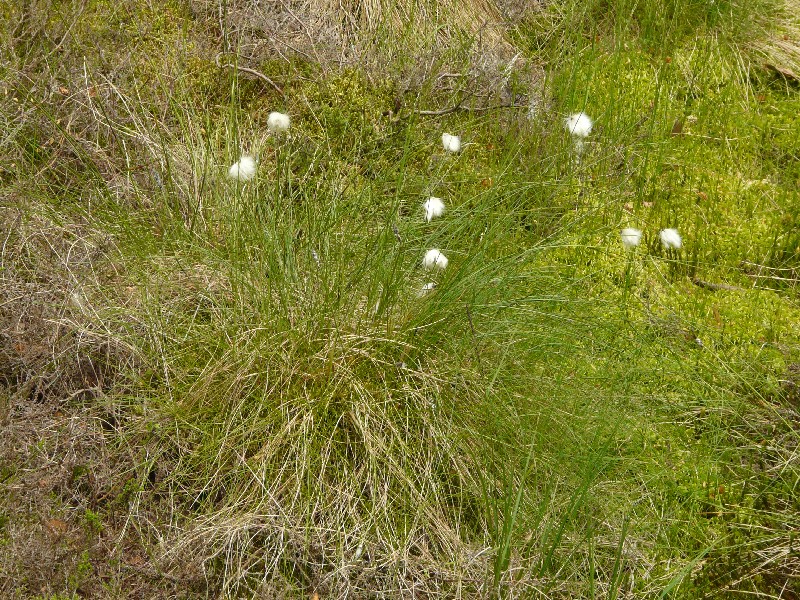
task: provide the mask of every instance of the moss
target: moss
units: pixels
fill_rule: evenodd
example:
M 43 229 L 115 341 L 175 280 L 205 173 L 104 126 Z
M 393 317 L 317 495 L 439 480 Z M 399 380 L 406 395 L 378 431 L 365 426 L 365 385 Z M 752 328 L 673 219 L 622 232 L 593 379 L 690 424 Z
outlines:
M 393 85 L 389 79 L 375 82 L 368 81 L 364 73 L 356 69 L 345 69 L 318 83 L 310 82 L 297 92 L 307 100 L 306 114 L 308 121 L 317 120 L 332 139 L 341 141 L 342 148 L 352 148 L 354 144 L 359 145 L 366 144 L 367 149 L 375 146 L 369 143 L 370 134 L 392 106 L 394 95 Z

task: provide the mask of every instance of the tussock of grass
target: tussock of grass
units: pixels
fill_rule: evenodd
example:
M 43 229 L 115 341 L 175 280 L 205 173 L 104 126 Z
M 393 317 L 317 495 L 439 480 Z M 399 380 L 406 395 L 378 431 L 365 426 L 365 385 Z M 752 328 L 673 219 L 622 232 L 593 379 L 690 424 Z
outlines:
M 163 484 L 200 516 L 170 555 L 199 546 L 212 549 L 202 560 L 241 555 L 240 571 L 224 573 L 229 586 L 256 589 L 285 578 L 287 586 L 369 586 L 359 580 L 367 576 L 374 587 L 400 588 L 411 580 L 430 589 L 449 589 L 454 579 L 478 579 L 491 555 L 479 542 L 487 517 L 480 507 L 484 494 L 495 495 L 496 482 L 483 477 L 482 443 L 470 432 L 516 437 L 510 400 L 486 390 L 487 382 L 496 380 L 500 340 L 545 332 L 546 317 L 535 314 L 519 320 L 507 304 L 514 288 L 524 303 L 527 287 L 536 275 L 526 254 L 508 253 L 508 225 L 520 209 L 507 204 L 505 213 L 480 212 L 480 221 L 467 214 L 440 234 L 423 221 L 420 202 L 404 217 L 397 199 L 376 197 L 370 185 L 342 190 L 338 172 L 322 170 L 312 180 L 301 162 L 331 161 L 326 142 L 313 149 L 302 131 L 280 140 L 267 140 L 260 159 L 272 158 L 253 182 L 244 185 L 222 179 L 219 165 L 200 172 L 175 166 L 170 185 L 183 190 L 197 180 L 214 181 L 198 206 L 181 210 L 179 225 L 160 235 L 159 243 L 129 231 L 130 250 L 170 248 L 169 256 L 129 255 L 128 276 L 142 284 L 143 295 L 124 310 L 145 327 L 155 389 L 164 387 L 168 396 L 147 401 L 167 408 L 181 428 L 162 450 L 168 474 Z M 429 298 L 416 297 L 423 278 L 419 262 L 432 237 L 454 254 L 452 263 Z M 417 556 L 421 566 L 397 573 L 388 558 Z M 428 562 L 434 556 L 457 557 L 451 566 Z M 465 353 L 460 338 L 471 337 L 475 347 Z M 287 566 L 299 561 L 309 566 L 306 574 Z M 188 159 L 180 153 L 167 161 L 177 166 Z M 385 172 L 381 178 L 391 182 L 398 175 Z M 191 164 L 210 164 L 206 159 L 191 158 Z M 444 161 L 439 167 L 443 178 L 449 168 Z M 369 563 L 351 557 L 366 553 Z

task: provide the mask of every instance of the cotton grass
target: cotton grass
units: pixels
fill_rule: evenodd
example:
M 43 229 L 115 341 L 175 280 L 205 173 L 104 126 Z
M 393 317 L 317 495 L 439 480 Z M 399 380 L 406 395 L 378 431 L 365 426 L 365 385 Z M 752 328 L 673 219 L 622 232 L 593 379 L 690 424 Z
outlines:
M 228 172 L 229 178 L 240 181 L 249 181 L 256 175 L 256 163 L 254 158 L 248 155 L 242 155 L 239 161 L 235 163 L 229 168 Z
M 426 222 L 430 222 L 434 218 L 439 217 L 444 213 L 445 207 L 443 200 L 440 198 L 434 197 L 429 197 L 423 204 Z
M 568 116 L 565 120 L 565 127 L 567 130 L 574 138 L 583 139 L 587 138 L 591 133 L 593 126 L 593 121 L 589 116 L 582 112 L 578 112 Z
M 445 151 L 449 153 L 456 153 L 460 151 L 461 147 L 461 142 L 459 136 L 452 135 L 448 133 L 442 133 L 442 144 Z
M 666 250 L 673 249 L 680 249 L 682 246 L 682 239 L 678 231 L 672 228 L 662 229 L 659 235 L 663 246 Z
M 584 148 L 584 143 L 592 131 L 593 126 L 593 122 L 591 118 L 583 112 L 579 112 L 568 116 L 565 120 L 565 128 L 571 134 L 575 147 L 576 152 L 580 157 Z
M 445 255 L 438 249 L 433 248 L 427 251 L 422 261 L 423 268 L 430 270 L 437 269 L 444 270 L 447 266 L 449 261 Z
M 270 132 L 277 133 L 288 131 L 291 123 L 289 115 L 278 112 L 272 112 L 268 114 L 267 123 L 267 127 Z
M 621 230 L 620 235 L 622 243 L 625 249 L 632 249 L 638 246 L 640 243 L 642 235 L 642 231 L 634 228 L 625 228 Z

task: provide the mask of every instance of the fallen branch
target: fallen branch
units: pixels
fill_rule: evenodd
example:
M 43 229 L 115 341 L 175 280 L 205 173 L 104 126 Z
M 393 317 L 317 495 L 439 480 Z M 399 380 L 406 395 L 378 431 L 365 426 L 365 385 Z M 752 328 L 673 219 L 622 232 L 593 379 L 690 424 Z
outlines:
M 242 66 L 228 63 L 220 63 L 221 53 L 218 53 L 215 58 L 216 65 L 220 68 L 230 68 L 244 72 L 255 76 L 261 79 L 270 85 L 283 97 L 285 92 L 270 78 L 257 70 Z

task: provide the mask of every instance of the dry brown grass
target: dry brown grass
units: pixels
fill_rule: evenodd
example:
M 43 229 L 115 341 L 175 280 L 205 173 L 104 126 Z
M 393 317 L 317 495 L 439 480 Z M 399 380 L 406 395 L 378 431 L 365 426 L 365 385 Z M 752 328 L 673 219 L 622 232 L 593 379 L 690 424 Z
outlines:
M 800 0 L 784 0 L 782 14 L 777 14 L 775 20 L 767 24 L 767 35 L 750 40 L 745 46 L 760 65 L 774 71 L 795 84 L 800 83 Z
M 337 69 L 356 67 L 374 80 L 392 79 L 402 93 L 414 93 L 433 82 L 433 87 L 447 94 L 455 93 L 454 83 L 470 91 L 478 104 L 485 105 L 490 99 L 505 98 L 509 76 L 513 71 L 532 86 L 542 77 L 541 69 L 521 55 L 510 40 L 509 27 L 516 26 L 508 19 L 520 19 L 539 6 L 522 8 L 511 3 L 504 3 L 502 7 L 490 0 L 434 2 L 423 0 L 402 3 L 373 0 L 368 2 L 331 2 L 327 0 L 273 1 L 264 3 L 238 2 L 227 3 L 225 13 L 215 1 L 195 0 L 196 11 L 217 20 L 223 42 L 221 51 L 229 56 L 235 54 L 240 65 L 257 69 L 266 64 L 282 64 L 287 74 L 277 80 L 282 85 L 308 78 L 308 73 L 294 69 L 297 62 L 313 65 L 324 73 Z
M 482 51 L 512 56 L 503 16 L 495 3 L 487 0 L 472 0 L 468 2 L 416 0 L 404 3 L 381 1 L 332 2 L 328 0 L 281 0 L 257 4 L 242 2 L 229 3 L 224 14 L 217 3 L 200 0 L 196 4 L 199 10 L 220 15 L 219 25 L 229 45 L 225 50 L 230 51 L 246 39 L 257 50 L 270 45 L 278 57 L 282 51 L 295 52 L 326 67 L 331 63 L 352 64 L 370 54 L 369 45 L 385 43 L 384 50 L 390 50 L 392 45 L 403 41 L 419 47 L 432 46 L 441 52 L 454 44 L 465 35 L 478 39 Z
M 126 374 L 137 367 L 135 354 L 94 310 L 113 281 L 107 236 L 77 222 L 69 223 L 7 206 L 2 213 L 4 234 L 0 270 L 0 410 L 3 434 L 0 438 L 0 464 L 4 465 L 0 482 L 0 509 L 3 520 L 3 550 L 0 554 L 0 595 L 7 598 L 57 594 L 68 588 L 88 597 L 183 597 L 190 581 L 164 579 L 153 567 L 139 531 L 128 526 L 127 486 L 138 478 L 140 450 L 134 447 L 122 449 L 110 441 L 125 427 L 118 410 L 108 397 L 125 392 Z M 102 514 L 102 522 L 92 518 Z

